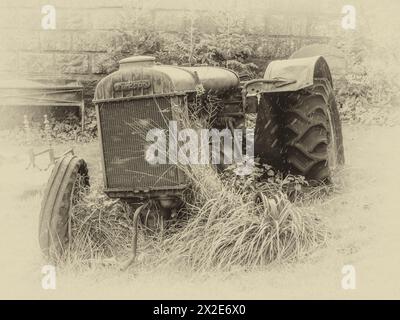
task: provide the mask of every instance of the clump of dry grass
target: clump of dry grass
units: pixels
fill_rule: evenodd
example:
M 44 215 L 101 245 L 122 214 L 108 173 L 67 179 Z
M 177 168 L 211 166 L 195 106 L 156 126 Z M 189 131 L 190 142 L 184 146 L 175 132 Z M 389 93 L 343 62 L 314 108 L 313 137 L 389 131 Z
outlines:
M 72 238 L 67 258 L 84 263 L 91 263 L 96 260 L 102 260 L 106 258 L 115 257 L 124 254 L 129 251 L 130 241 L 130 236 L 133 232 L 132 219 L 130 213 L 126 204 L 118 200 L 108 198 L 100 189 L 95 187 L 90 193 L 83 193 L 80 201 L 74 207 L 71 213 L 72 217 L 71 232 Z
M 289 201 L 285 189 L 287 183 L 260 179 L 268 168 L 255 170 L 252 175 L 239 177 L 232 172 L 222 175 L 217 173 L 211 165 L 193 165 L 182 167 L 192 187 L 184 195 L 185 205 L 180 211 L 176 220 L 169 223 L 168 228 L 158 234 L 141 233 L 143 238 L 139 240 L 139 252 L 146 252 L 142 265 L 162 267 L 168 265 L 187 267 L 198 272 L 214 269 L 226 270 L 233 266 L 241 266 L 250 268 L 274 262 L 288 262 L 302 257 L 323 243 L 326 237 L 326 233 L 322 223 L 314 214 L 300 208 L 301 201 L 296 201 L 296 205 Z M 73 240 L 71 248 L 77 252 L 72 255 L 76 258 L 89 260 L 125 256 L 129 253 L 133 231 L 132 213 L 127 206 L 119 201 L 111 200 L 97 192 L 93 192 L 77 205 L 73 213 Z M 184 127 L 203 128 L 199 121 L 192 121 L 183 114 Z M 254 200 L 259 192 L 264 200 L 259 203 Z
M 178 261 L 196 270 L 226 269 L 232 266 L 254 267 L 274 262 L 287 262 L 292 261 L 305 255 L 324 242 L 326 233 L 319 219 L 310 213 L 304 211 L 290 202 L 284 193 L 278 193 L 264 205 L 254 202 L 256 191 L 249 188 L 240 189 L 234 188 L 229 180 L 222 181 L 218 175 L 210 168 L 192 168 L 191 175 L 193 186 L 193 194 L 186 205 L 184 212 L 188 216 L 186 222 L 162 242 L 166 247 L 166 255 L 162 261 Z
M 275 262 L 291 262 L 306 255 L 324 243 L 326 236 L 326 231 L 320 220 L 313 214 L 290 202 L 285 193 L 278 190 L 276 185 L 264 183 L 264 190 L 254 188 L 254 183 L 242 184 L 232 180 L 241 179 L 234 175 L 221 177 L 211 166 L 193 166 L 187 169 L 187 174 L 192 183 L 192 189 L 185 194 L 185 205 L 180 211 L 177 219 L 161 234 L 151 234 L 139 231 L 139 253 L 146 258 L 141 260 L 141 264 L 148 267 L 178 266 L 198 271 L 206 271 L 214 269 L 226 270 L 234 266 L 251 268 Z M 106 263 L 113 257 L 113 264 L 123 260 L 130 254 L 133 229 L 132 212 L 127 205 L 120 201 L 110 199 L 100 192 L 99 188 L 95 188 L 90 193 L 82 197 L 73 210 L 72 229 L 73 238 L 68 256 L 70 263 L 76 262 L 89 265 Z M 263 204 L 255 202 L 255 196 L 260 190 L 268 201 Z

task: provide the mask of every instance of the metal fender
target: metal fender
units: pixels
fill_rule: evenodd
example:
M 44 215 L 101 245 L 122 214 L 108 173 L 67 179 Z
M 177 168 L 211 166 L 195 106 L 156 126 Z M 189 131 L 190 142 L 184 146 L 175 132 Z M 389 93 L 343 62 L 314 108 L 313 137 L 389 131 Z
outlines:
M 265 71 L 264 78 L 250 81 L 244 84 L 244 94 L 247 96 L 256 96 L 263 93 L 286 92 L 291 92 L 310 87 L 314 85 L 315 80 L 324 79 L 328 80 L 332 86 L 332 77 L 326 60 L 321 56 L 316 56 L 314 57 L 284 60 L 277 60 L 270 63 Z

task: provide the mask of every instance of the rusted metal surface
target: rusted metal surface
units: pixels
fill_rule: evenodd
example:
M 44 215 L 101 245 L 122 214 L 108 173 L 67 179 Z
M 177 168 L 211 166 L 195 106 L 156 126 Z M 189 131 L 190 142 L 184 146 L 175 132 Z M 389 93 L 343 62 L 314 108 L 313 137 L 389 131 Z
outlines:
M 323 69 L 327 78 L 332 82 L 332 78 L 326 60 L 321 56 L 313 56 L 315 57 L 302 58 L 298 59 L 280 60 L 274 61 L 269 64 L 264 75 L 264 79 L 272 80 L 273 79 L 280 78 L 292 80 L 296 80 L 296 82 L 287 86 L 281 88 L 282 91 L 296 91 L 310 86 L 314 84 L 314 78 L 319 77 L 320 70 Z
M 185 93 L 190 92 L 194 92 L 201 86 L 204 90 L 225 91 L 239 86 L 239 76 L 234 72 L 228 69 L 216 67 L 203 66 L 195 67 L 183 67 L 154 64 L 154 58 L 145 56 L 143 57 L 133 57 L 125 59 L 120 62 L 120 69 L 101 80 L 97 86 L 95 92 L 94 102 L 105 100 L 148 95 L 160 95 L 178 92 Z
M 332 79 L 328 64 L 322 56 L 317 56 L 305 58 L 273 61 L 268 66 L 264 75 L 264 79 L 250 81 L 243 86 L 245 96 L 256 96 L 263 93 L 284 92 L 292 92 L 311 87 L 314 83 L 314 78 L 327 78 L 332 84 Z
M 155 64 L 155 57 L 151 56 L 132 56 L 127 58 L 126 58 L 119 61 L 120 66 L 120 70 L 123 69 L 129 69 L 132 65 L 139 66 L 151 66 Z
M 133 225 L 132 246 L 132 256 L 126 262 L 122 264 L 121 269 L 123 271 L 127 270 L 131 265 L 135 262 L 137 254 L 137 248 L 138 228 L 138 224 L 139 216 L 142 210 L 146 207 L 147 203 L 140 205 L 135 211 L 133 215 Z M 129 210 L 132 210 L 131 206 Z
M 95 103 L 102 100 L 118 99 L 123 98 L 141 96 L 161 95 L 182 90 L 175 90 L 174 84 L 169 76 L 165 73 L 149 68 L 138 67 L 133 70 L 120 70 L 107 76 L 100 81 L 96 87 L 94 98 Z M 129 90 L 115 90 L 115 84 L 130 83 L 143 80 L 150 80 L 151 84 L 150 87 L 132 88 Z
M 180 67 L 181 69 L 186 70 L 197 75 L 199 79 L 205 90 L 222 91 L 227 90 L 238 87 L 240 82 L 238 74 L 231 70 L 224 68 L 219 67 L 203 66 L 197 67 Z

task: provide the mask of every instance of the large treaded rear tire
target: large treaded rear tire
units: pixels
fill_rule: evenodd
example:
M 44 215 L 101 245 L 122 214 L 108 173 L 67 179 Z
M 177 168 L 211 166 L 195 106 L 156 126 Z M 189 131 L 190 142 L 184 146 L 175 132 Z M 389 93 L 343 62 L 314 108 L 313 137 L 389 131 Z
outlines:
M 45 190 L 42 202 L 39 220 L 39 244 L 44 255 L 49 259 L 56 262 L 62 255 L 69 241 L 69 227 L 70 211 L 78 195 L 75 191 L 77 188 L 88 187 L 89 183 L 88 169 L 85 161 L 75 156 L 68 155 L 58 160 L 53 169 Z
M 283 130 L 284 148 L 284 158 L 288 172 L 298 175 L 303 175 L 309 181 L 313 183 L 321 183 L 330 182 L 334 172 L 338 167 L 344 163 L 344 157 L 342 133 L 338 110 L 330 84 L 326 81 L 321 81 L 310 90 L 302 92 L 296 92 L 289 95 L 287 99 L 287 107 L 283 110 L 284 114 L 284 126 Z

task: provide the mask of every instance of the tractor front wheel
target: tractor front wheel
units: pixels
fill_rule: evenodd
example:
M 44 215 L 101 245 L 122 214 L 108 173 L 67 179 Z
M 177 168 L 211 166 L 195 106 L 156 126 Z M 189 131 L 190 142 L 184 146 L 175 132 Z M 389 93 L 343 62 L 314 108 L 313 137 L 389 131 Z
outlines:
M 63 157 L 57 161 L 53 169 L 46 188 L 42 202 L 39 220 L 39 243 L 43 253 L 50 260 L 55 261 L 61 257 L 70 239 L 70 213 L 72 208 L 79 198 L 83 189 L 89 186 L 88 170 L 85 161 L 75 156 L 68 155 Z

